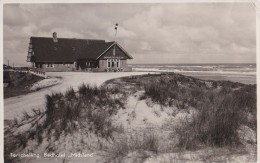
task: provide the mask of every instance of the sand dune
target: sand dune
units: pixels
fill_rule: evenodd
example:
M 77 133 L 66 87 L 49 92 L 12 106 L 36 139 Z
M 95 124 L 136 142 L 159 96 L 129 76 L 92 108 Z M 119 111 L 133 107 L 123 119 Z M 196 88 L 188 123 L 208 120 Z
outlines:
M 77 89 L 78 86 L 83 83 L 86 83 L 99 86 L 100 85 L 107 80 L 111 79 L 125 76 L 136 75 L 146 74 L 149 72 L 128 72 L 106 73 L 96 73 L 76 72 L 48 72 L 47 75 L 53 77 L 61 77 L 62 83 L 58 85 L 40 90 L 36 92 L 31 93 L 24 95 L 8 98 L 4 100 L 4 119 L 7 120 L 20 117 L 24 111 L 30 112 L 32 109 L 43 108 L 45 99 L 45 95 L 50 93 L 53 92 L 61 91 L 61 92 L 65 91 L 70 87 Z

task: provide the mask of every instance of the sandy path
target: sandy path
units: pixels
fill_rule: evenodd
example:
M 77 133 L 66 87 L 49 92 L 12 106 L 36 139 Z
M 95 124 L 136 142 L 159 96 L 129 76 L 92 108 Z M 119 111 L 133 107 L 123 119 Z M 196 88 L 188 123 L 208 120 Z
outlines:
M 21 116 L 24 111 L 30 112 L 33 108 L 43 108 L 44 106 L 45 99 L 45 95 L 54 91 L 54 92 L 59 91 L 63 92 L 65 91 L 70 87 L 77 89 L 79 85 L 83 83 L 87 83 L 99 86 L 104 82 L 107 80 L 111 79 L 125 76 L 136 75 L 146 74 L 149 72 L 128 72 L 106 73 L 96 73 L 76 72 L 50 72 L 46 74 L 49 76 L 58 76 L 62 77 L 62 84 L 57 85 L 47 88 L 31 93 L 24 95 L 13 97 L 6 99 L 4 99 L 4 118 L 5 120 L 22 117 Z

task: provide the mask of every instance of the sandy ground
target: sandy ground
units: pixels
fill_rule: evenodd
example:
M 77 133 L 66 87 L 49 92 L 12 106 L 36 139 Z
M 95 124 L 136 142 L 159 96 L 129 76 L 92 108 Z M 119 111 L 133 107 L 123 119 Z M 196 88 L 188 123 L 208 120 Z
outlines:
M 32 91 L 41 90 L 39 89 L 45 88 L 51 86 L 53 86 L 57 84 L 61 84 L 62 82 L 62 80 L 58 78 L 47 78 L 42 80 L 41 80 L 33 84 L 30 89 Z
M 33 109 L 43 108 L 44 106 L 45 99 L 45 95 L 50 93 L 59 91 L 63 92 L 65 91 L 70 87 L 77 89 L 79 85 L 83 84 L 81 83 L 86 83 L 99 86 L 104 82 L 107 80 L 111 79 L 125 76 L 138 75 L 146 74 L 149 72 L 128 72 L 106 73 L 96 73 L 76 72 L 48 72 L 47 74 L 48 76 L 57 77 L 62 77 L 62 83 L 48 88 L 42 89 L 36 92 L 31 93 L 14 97 L 8 98 L 4 100 L 4 118 L 5 120 L 9 120 L 15 118 L 20 118 L 23 112 L 27 111 L 28 112 L 29 112 Z
M 22 95 L 14 97 L 9 98 L 4 100 L 4 120 L 12 119 L 19 116 L 25 111 L 29 111 L 35 108 L 35 109 L 42 108 L 44 104 L 45 98 L 44 96 L 49 93 L 59 91 L 66 91 L 70 87 L 77 89 L 78 86 L 83 83 L 87 83 L 99 86 L 105 81 L 110 79 L 124 76 L 137 75 L 146 74 L 150 72 L 128 72 L 106 73 L 97 73 L 75 72 L 50 72 L 46 74 L 53 77 L 58 76 L 62 77 L 62 83 L 48 88 L 42 89 L 36 92 L 31 93 L 26 95 Z M 256 84 L 256 76 L 236 76 L 238 75 L 221 76 L 209 74 L 184 73 L 184 75 L 193 76 L 201 79 L 222 80 L 230 80 L 235 82 L 239 82 L 247 84 Z
M 113 118 L 113 123 L 124 127 L 126 133 L 133 133 L 131 132 L 142 133 L 139 131 L 155 133 L 160 141 L 159 148 L 161 151 L 165 151 L 176 144 L 175 140 L 170 141 L 168 137 L 170 131 L 167 127 L 168 123 L 179 124 L 179 121 L 185 117 L 191 118 L 189 117 L 196 112 L 192 107 L 188 112 L 184 111 L 176 112 L 177 113 L 173 119 L 172 116 L 178 108 L 169 108 L 167 107 L 162 109 L 159 105 L 155 104 L 148 100 L 139 100 L 143 92 L 139 91 L 133 95 L 128 97 L 126 109 L 120 109 L 118 113 Z M 48 88 L 43 89 L 33 93 L 16 97 L 5 99 L 4 103 L 5 107 L 5 119 L 11 119 L 15 117 L 19 117 L 25 111 L 30 111 L 32 108 L 43 107 L 45 99 L 44 95 L 52 92 L 61 91 L 61 92 L 65 91 L 70 87 L 76 88 L 83 83 L 95 84 L 95 85 L 99 86 L 107 80 L 124 76 L 147 74 L 149 72 L 135 72 L 113 73 L 95 73 L 73 72 L 55 72 L 47 74 L 50 76 L 56 77 L 58 76 L 62 77 L 62 83 Z M 232 162 L 246 162 L 249 160 L 255 160 L 256 157 L 254 152 L 249 154 L 233 155 L 228 156 L 229 153 L 223 149 L 218 150 L 212 149 L 204 149 L 201 151 L 179 153 L 160 153 L 151 157 L 146 159 L 144 163 L 156 163 L 163 162 L 167 163 L 174 162 L 194 162 L 205 158 L 206 159 L 219 160 L 224 161 L 226 156 Z M 61 163 L 65 162 L 70 163 L 101 163 L 103 158 L 95 153 L 94 157 L 82 158 L 68 158 L 64 159 L 52 158 L 43 158 L 27 160 L 25 161 L 29 163 L 45 163 L 49 162 L 54 163 Z M 82 145 L 79 137 L 76 136 L 72 138 L 74 146 L 70 146 L 72 142 L 60 139 L 60 142 L 67 142 L 65 143 L 59 144 L 59 146 L 67 151 L 73 151 L 74 147 L 76 148 L 78 144 Z M 137 151 L 130 153 L 123 159 L 122 163 L 137 163 L 136 159 L 144 157 Z M 16 132 L 29 130 L 30 124 L 19 127 Z M 250 136 L 249 134 L 248 140 L 253 140 L 256 144 L 256 136 L 252 131 Z M 86 139 L 90 144 L 94 142 L 94 139 L 90 137 L 90 140 Z M 249 132 L 241 132 L 242 134 L 247 133 L 247 137 Z M 223 155 L 215 155 L 215 153 L 221 154 Z M 245 131 L 249 131 L 247 128 Z

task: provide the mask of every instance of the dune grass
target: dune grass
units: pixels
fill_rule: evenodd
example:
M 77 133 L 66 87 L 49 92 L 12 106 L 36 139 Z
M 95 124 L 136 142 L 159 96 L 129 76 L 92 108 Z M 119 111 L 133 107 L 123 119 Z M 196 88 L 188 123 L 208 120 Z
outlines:
M 153 132 L 145 132 L 142 134 L 134 132 L 125 132 L 118 127 L 114 126 L 112 117 L 117 114 L 119 109 L 126 109 L 125 105 L 127 101 L 127 97 L 138 91 L 144 92 L 138 100 L 149 100 L 164 107 L 177 107 L 179 110 L 188 112 L 191 108 L 197 111 L 191 118 L 183 118 L 178 125 L 174 124 L 170 124 L 172 137 L 168 139 L 178 139 L 177 146 L 171 147 L 180 150 L 195 150 L 199 148 L 212 147 L 236 147 L 242 144 L 238 134 L 238 130 L 241 125 L 245 125 L 256 131 L 256 85 L 248 85 L 226 81 L 206 81 L 177 74 L 150 74 L 148 75 L 125 77 L 108 81 L 101 87 L 92 86 L 83 84 L 79 86 L 78 91 L 70 88 L 64 93 L 56 92 L 45 96 L 46 102 L 44 111 L 33 110 L 33 114 L 24 113 L 23 124 L 29 121 L 32 125 L 31 129 L 25 133 L 8 137 L 9 145 L 5 138 L 5 154 L 11 151 L 25 148 L 29 140 L 37 141 L 40 146 L 46 136 L 50 144 L 57 140 L 62 136 L 85 130 L 82 134 L 94 134 L 110 143 L 103 146 L 102 150 L 106 152 L 107 162 L 119 162 L 133 152 L 141 152 L 144 160 L 149 156 L 145 154 L 145 150 L 156 154 L 160 152 L 159 147 L 160 140 Z M 18 128 L 21 123 L 16 120 L 13 124 Z M 109 87 L 110 82 L 115 86 Z M 5 156 L 6 160 L 10 159 Z M 5 134 L 7 136 L 8 130 Z
M 54 92 L 45 96 L 46 102 L 44 111 L 34 110 L 31 115 L 25 112 L 21 123 L 14 119 L 12 128 L 17 128 L 25 124 L 30 124 L 31 128 L 27 131 L 22 132 L 17 135 L 10 135 L 8 138 L 9 142 L 5 141 L 5 153 L 9 153 L 19 149 L 21 150 L 27 147 L 27 143 L 31 140 L 36 141 L 40 146 L 46 136 L 50 144 L 59 139 L 63 135 L 72 134 L 81 130 L 84 129 L 84 134 L 92 133 L 99 137 L 106 139 L 113 139 L 113 133 L 119 129 L 112 125 L 111 115 L 116 113 L 119 108 L 123 108 L 126 99 L 125 95 L 115 88 L 111 88 L 99 87 L 82 84 L 76 93 L 74 89 L 70 88 L 64 93 Z M 5 131 L 5 134 L 12 132 L 11 129 Z M 10 160 L 10 156 L 6 156 L 6 160 Z M 51 145 L 49 149 L 45 149 L 51 151 Z
M 107 162 L 112 162 L 119 163 L 129 154 L 138 151 L 139 159 L 144 160 L 150 156 L 145 153 L 147 151 L 157 154 L 159 151 L 159 140 L 156 134 L 154 133 L 145 131 L 137 132 L 133 131 L 129 134 L 124 133 L 118 136 L 117 137 L 114 141 L 103 149 L 106 153 L 105 157 Z
M 67 90 L 65 94 L 58 93 L 54 93 L 50 95 L 46 95 L 46 119 L 43 124 L 43 128 L 47 129 L 49 133 L 54 132 L 57 138 L 63 133 L 70 133 L 83 127 L 88 127 L 89 132 L 93 132 L 99 136 L 107 138 L 112 136 L 112 132 L 116 129 L 112 125 L 110 117 L 111 115 L 116 113 L 118 109 L 124 106 L 125 100 L 124 96 L 117 97 L 113 96 L 114 91 L 113 89 L 109 90 L 103 87 L 99 88 L 95 86 L 93 86 L 82 84 L 79 88 L 77 93 L 71 88 Z
M 179 127 L 174 126 L 173 130 L 174 134 L 179 136 L 179 148 L 194 149 L 199 146 L 203 145 L 210 146 L 235 146 L 240 144 L 240 142 L 237 131 L 240 125 L 245 125 L 249 126 L 256 131 L 256 85 L 248 85 L 226 81 L 206 81 L 177 74 L 156 74 L 154 75 L 149 75 L 126 77 L 122 79 L 124 82 L 133 83 L 139 87 L 139 89 L 144 89 L 144 94 L 139 99 L 146 99 L 150 98 L 153 102 L 157 103 L 164 107 L 169 106 L 167 107 L 175 106 L 180 110 L 187 110 L 192 107 L 197 110 L 198 114 L 194 115 L 192 119 L 184 119 Z M 248 115 L 253 115 L 253 118 L 248 119 Z

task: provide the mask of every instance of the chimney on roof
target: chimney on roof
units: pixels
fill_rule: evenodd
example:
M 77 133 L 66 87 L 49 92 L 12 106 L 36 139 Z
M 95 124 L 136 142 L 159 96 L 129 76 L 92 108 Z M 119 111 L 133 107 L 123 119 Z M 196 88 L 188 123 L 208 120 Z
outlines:
M 57 33 L 55 32 L 53 32 L 53 40 L 54 42 L 58 42 L 57 35 Z

